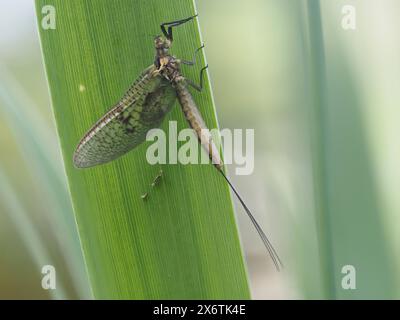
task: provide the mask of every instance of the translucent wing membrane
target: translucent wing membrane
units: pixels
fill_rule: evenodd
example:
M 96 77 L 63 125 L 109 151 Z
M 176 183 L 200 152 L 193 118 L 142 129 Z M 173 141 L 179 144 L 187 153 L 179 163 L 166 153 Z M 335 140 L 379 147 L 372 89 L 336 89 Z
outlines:
M 105 163 L 115 159 L 126 153 L 140 144 L 145 140 L 146 134 L 149 130 L 160 126 L 165 116 L 172 108 L 176 99 L 176 93 L 169 81 L 157 73 L 155 67 L 151 66 L 144 71 L 129 89 L 120 101 L 97 122 L 85 135 L 79 143 L 74 154 L 73 160 L 76 167 L 81 168 L 89 167 Z

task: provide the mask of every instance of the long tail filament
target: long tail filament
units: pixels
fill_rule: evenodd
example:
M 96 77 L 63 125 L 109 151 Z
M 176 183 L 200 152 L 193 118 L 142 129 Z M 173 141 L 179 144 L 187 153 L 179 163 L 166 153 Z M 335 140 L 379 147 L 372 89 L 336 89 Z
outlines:
M 249 209 L 244 202 L 241 197 L 223 171 L 221 169 L 217 171 L 219 171 L 227 182 L 235 194 L 242 205 L 248 216 L 252 222 L 257 231 L 261 238 L 277 270 L 279 271 L 283 268 L 283 264 L 271 243 L 259 224 Z

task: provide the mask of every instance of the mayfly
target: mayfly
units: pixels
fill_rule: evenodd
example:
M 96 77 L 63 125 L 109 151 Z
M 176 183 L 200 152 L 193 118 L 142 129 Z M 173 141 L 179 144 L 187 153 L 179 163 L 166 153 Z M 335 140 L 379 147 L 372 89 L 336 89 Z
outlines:
M 193 16 L 188 18 L 159 25 L 164 36 L 156 36 L 154 40 L 156 53 L 154 63 L 143 71 L 118 103 L 101 118 L 94 125 L 84 136 L 78 144 L 73 157 L 74 165 L 79 168 L 85 168 L 109 162 L 121 156 L 145 141 L 146 135 L 149 130 L 160 126 L 165 116 L 172 108 L 177 98 L 190 127 L 195 131 L 200 143 L 208 154 L 214 165 L 227 182 L 237 197 L 255 227 L 278 270 L 282 267 L 281 261 L 272 245 L 256 220 L 224 172 L 222 160 L 203 119 L 188 88 L 189 85 L 199 91 L 203 89 L 203 73 L 207 67 L 203 67 L 200 72 L 200 84 L 196 84 L 183 76 L 180 70 L 180 64 L 195 65 L 196 54 L 203 46 L 196 50 L 192 61 L 180 60 L 168 53 L 173 41 L 172 28 L 190 21 L 197 16 Z

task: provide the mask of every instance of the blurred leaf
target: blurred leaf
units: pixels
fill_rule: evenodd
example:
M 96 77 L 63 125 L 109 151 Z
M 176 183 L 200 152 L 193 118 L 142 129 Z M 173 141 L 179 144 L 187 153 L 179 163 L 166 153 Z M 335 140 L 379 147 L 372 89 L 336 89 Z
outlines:
M 1 66 L 0 79 L 0 112 L 4 115 L 8 125 L 12 130 L 26 165 L 42 195 L 46 200 L 42 209 L 46 214 L 46 220 L 52 225 L 50 238 L 55 239 L 60 253 L 73 279 L 73 285 L 82 299 L 90 297 L 89 289 L 82 255 L 74 221 L 70 199 L 66 186 L 66 182 L 63 170 L 60 164 L 62 158 L 56 152 L 58 146 L 52 131 L 43 119 L 38 109 L 33 102 L 5 66 Z
M 16 192 L 12 188 L 5 174 L 0 170 L 0 198 L 2 206 L 5 208 L 5 211 L 16 226 L 25 245 L 31 255 L 37 266 L 37 272 L 41 274 L 42 267 L 50 263 L 52 260 L 49 255 L 43 240 L 31 220 L 27 211 L 21 204 L 21 200 L 16 196 Z M 65 290 L 61 281 L 58 280 L 56 290 L 49 290 L 49 294 L 55 299 L 66 299 L 68 295 Z
M 394 298 L 394 283 L 396 279 L 388 253 L 387 242 L 382 226 L 382 209 L 377 194 L 368 152 L 368 148 L 357 89 L 351 71 L 351 67 L 338 49 L 326 64 L 326 58 L 321 17 L 320 2 L 315 0 L 308 0 L 309 60 L 307 64 L 309 68 L 310 100 L 313 163 L 315 188 L 314 194 L 317 228 L 319 240 L 323 293 L 323 298 L 353 299 Z M 345 290 L 342 286 L 342 280 L 346 274 L 342 273 L 342 268 L 347 265 L 355 266 L 356 290 Z

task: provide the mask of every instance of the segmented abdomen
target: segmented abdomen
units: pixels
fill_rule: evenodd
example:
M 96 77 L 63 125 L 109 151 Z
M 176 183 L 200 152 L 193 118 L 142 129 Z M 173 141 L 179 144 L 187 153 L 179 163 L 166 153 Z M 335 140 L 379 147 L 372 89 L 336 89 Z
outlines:
M 220 156 L 219 151 L 214 142 L 212 136 L 205 123 L 190 92 L 189 91 L 183 77 L 180 77 L 175 83 L 175 87 L 177 92 L 177 96 L 180 103 L 181 107 L 190 126 L 196 133 L 197 136 L 200 143 L 207 153 L 211 161 L 217 169 L 222 170 L 223 166 L 223 162 Z

